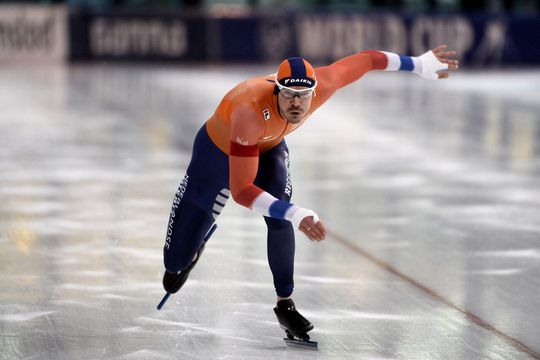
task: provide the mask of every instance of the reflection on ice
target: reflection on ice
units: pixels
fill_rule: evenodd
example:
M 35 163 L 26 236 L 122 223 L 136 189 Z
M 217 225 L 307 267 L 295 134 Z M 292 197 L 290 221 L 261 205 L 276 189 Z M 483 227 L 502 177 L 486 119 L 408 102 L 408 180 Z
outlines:
M 335 278 L 329 277 L 320 276 L 314 277 L 316 276 L 312 276 L 298 275 L 300 276 L 296 276 L 297 281 L 310 283 L 327 284 L 354 284 L 361 283 L 362 281 L 358 279 Z
M 527 258 L 536 259 L 540 258 L 540 249 L 527 249 L 517 250 L 511 249 L 513 250 L 504 250 L 486 251 L 482 251 L 474 253 L 475 256 L 486 257 L 498 257 L 523 258 Z
M 500 276 L 513 275 L 521 273 L 525 270 L 523 269 L 488 269 L 486 270 L 472 270 L 468 271 L 468 274 L 485 275 L 493 275 Z
M 129 360 L 138 360 L 157 359 L 155 360 L 164 359 L 169 359 L 168 353 L 164 351 L 159 352 L 155 351 L 152 351 L 144 349 L 145 350 L 141 350 L 125 354 L 121 356 L 113 358 L 113 360 L 118 360 L 122 359 Z
M 335 321 L 346 319 L 355 319 L 378 320 L 399 321 L 410 322 L 414 321 L 415 317 L 411 316 L 379 313 L 372 313 L 361 311 L 344 310 L 334 309 L 329 309 L 329 311 L 324 313 L 319 313 L 312 315 L 316 319 L 321 319 Z
M 2 321 L 13 322 L 23 322 L 35 319 L 36 318 L 49 315 L 55 313 L 54 311 L 42 311 L 38 312 L 19 313 L 5 314 L 1 314 L 0 316 L 0 320 Z

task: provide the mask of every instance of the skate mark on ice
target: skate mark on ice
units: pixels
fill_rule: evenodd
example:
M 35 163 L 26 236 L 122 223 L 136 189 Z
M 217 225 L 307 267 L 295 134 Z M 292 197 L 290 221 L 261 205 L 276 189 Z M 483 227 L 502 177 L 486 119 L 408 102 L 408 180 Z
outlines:
M 396 268 L 373 255 L 354 243 L 328 229 L 327 234 L 339 243 L 353 252 L 363 257 L 409 284 L 438 301 L 462 314 L 469 320 L 507 342 L 517 349 L 531 356 L 535 359 L 540 360 L 540 353 L 525 344 L 519 340 L 505 333 L 476 315 L 456 305 L 451 301 L 434 290 L 416 280 L 400 271 Z M 538 251 L 534 250 L 536 255 Z

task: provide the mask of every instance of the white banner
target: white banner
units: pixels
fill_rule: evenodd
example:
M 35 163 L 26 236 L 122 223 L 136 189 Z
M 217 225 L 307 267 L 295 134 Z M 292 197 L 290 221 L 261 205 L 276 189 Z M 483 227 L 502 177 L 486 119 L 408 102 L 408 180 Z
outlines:
M 66 8 L 61 6 L 18 5 L 0 5 L 0 62 L 27 61 L 65 61 L 67 56 L 67 25 L 68 21 Z

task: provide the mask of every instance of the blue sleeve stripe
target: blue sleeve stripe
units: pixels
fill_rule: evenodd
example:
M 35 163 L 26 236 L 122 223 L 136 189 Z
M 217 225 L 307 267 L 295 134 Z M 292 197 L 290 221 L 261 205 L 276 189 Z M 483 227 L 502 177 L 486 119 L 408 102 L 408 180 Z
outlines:
M 414 64 L 412 58 L 408 56 L 400 55 L 399 54 L 400 62 L 401 62 L 399 70 L 402 71 L 413 71 L 414 69 Z
M 293 204 L 286 202 L 282 200 L 278 200 L 276 201 L 275 201 L 270 205 L 269 212 L 270 217 L 275 218 L 284 219 L 287 211 Z

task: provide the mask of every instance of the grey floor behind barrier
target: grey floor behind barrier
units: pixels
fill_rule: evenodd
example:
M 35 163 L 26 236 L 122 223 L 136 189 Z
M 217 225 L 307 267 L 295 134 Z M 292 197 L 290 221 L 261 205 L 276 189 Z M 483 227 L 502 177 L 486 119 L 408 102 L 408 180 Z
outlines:
M 407 73 L 373 73 L 348 88 L 342 89 L 301 129 L 287 138 L 291 154 L 294 202 L 317 211 L 329 229 L 329 238 L 319 245 L 297 235 L 295 300 L 301 311 L 316 325 L 311 337 L 321 343 L 318 353 L 286 347 L 273 313 L 274 293 L 267 263 L 264 221 L 231 201 L 218 221 L 219 227 L 185 288 L 159 312 L 154 309 L 162 296 L 162 248 L 171 201 L 189 160 L 192 137 L 230 87 L 249 76 L 270 73 L 274 67 L 146 67 L 114 65 L 0 67 L 0 359 L 54 359 L 388 359 L 540 359 L 540 72 L 459 72 L 447 81 L 431 82 Z

